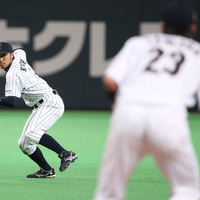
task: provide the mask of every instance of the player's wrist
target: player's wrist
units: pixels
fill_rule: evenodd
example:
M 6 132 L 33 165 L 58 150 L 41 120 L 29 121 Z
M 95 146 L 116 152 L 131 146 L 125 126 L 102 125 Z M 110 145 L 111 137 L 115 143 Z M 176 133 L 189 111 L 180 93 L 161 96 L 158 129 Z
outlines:
M 17 103 L 19 98 L 14 96 L 10 96 L 6 97 L 0 97 L 0 105 L 11 107 L 15 107 Z

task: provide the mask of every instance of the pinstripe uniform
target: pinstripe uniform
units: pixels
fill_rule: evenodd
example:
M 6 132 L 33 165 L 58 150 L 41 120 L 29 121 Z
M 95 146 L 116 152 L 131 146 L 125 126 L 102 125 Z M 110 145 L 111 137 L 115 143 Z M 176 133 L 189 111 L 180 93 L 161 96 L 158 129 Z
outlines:
M 56 175 L 54 168 L 48 163 L 44 157 L 42 152 L 37 144 L 39 144 L 55 152 L 61 160 L 59 170 L 61 172 L 65 171 L 69 166 L 72 163 L 78 158 L 76 153 L 68 150 L 64 148 L 52 137 L 46 133 L 59 118 L 63 115 L 64 111 L 64 105 L 63 101 L 56 91 L 49 86 L 46 81 L 39 77 L 30 66 L 27 62 L 25 50 L 21 49 L 17 49 L 13 50 L 12 46 L 6 42 L 0 42 L 0 68 L 6 71 L 5 97 L 0 97 L 0 105 L 11 107 L 15 107 L 18 101 L 18 99 L 22 97 L 25 102 L 27 106 L 34 108 L 24 127 L 22 134 L 18 142 L 18 144 L 22 151 L 23 152 L 40 167 L 40 170 L 26 176 L 28 178 L 54 178 Z
M 18 143 L 19 146 L 25 154 L 29 155 L 33 153 L 36 148 L 36 144 L 38 144 L 43 134 L 63 115 L 64 109 L 64 105 L 62 100 L 60 96 L 54 92 L 52 88 L 47 84 L 47 82 L 38 76 L 26 61 L 26 56 L 25 52 L 21 49 L 17 49 L 14 53 L 15 58 L 12 63 L 6 75 L 5 96 L 15 96 L 19 98 L 22 97 L 26 104 L 30 107 L 37 105 L 37 109 L 33 109 L 32 113 L 28 119 L 25 125 L 20 139 Z M 42 100 L 42 103 L 38 103 Z
M 26 53 L 23 49 L 19 48 L 15 49 L 13 53 L 14 53 L 15 60 L 16 59 L 21 59 L 26 62 L 27 62 Z

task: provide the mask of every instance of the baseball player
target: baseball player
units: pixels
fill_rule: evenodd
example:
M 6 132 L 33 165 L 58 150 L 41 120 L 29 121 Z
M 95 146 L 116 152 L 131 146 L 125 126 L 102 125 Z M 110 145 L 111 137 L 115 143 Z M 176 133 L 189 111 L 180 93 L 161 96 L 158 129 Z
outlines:
M 171 187 L 171 193 L 170 200 L 200 200 L 199 170 L 198 164 L 191 140 L 187 120 L 187 106 L 194 106 L 194 101 L 193 97 L 200 89 L 200 44 L 190 38 L 196 32 L 195 15 L 192 5 L 188 1 L 182 0 L 173 0 L 168 2 L 164 7 L 162 22 L 161 24 L 163 33 L 148 34 L 143 36 L 136 36 L 129 39 L 128 40 L 107 69 L 103 77 L 103 83 L 112 100 L 114 98 L 113 112 L 110 123 L 109 134 L 99 174 L 99 177 L 94 199 L 97 200 L 121 200 L 125 198 L 126 188 L 127 183 L 138 162 L 145 156 L 150 154 L 154 157 L 155 161 L 162 172 L 166 177 Z
M 59 169 L 62 173 L 69 165 L 77 159 L 77 154 L 71 151 L 68 151 L 59 144 L 56 140 L 46 133 L 59 118 L 63 115 L 64 111 L 64 106 L 63 101 L 56 91 L 49 86 L 46 81 L 39 77 L 30 66 L 27 62 L 26 57 L 26 52 L 22 49 L 17 49 L 13 51 L 12 47 L 9 43 L 5 42 L 0 42 L 0 67 L 6 71 L 5 97 L 0 97 L 0 105 L 6 106 L 13 107 L 18 103 L 18 99 L 22 97 L 27 106 L 34 108 L 25 125 L 20 139 L 19 140 L 18 144 L 23 153 L 29 156 L 33 161 L 39 165 L 40 170 L 32 174 L 27 175 L 27 178 L 51 178 L 56 176 L 54 168 L 50 166 L 48 162 L 45 159 L 41 151 L 36 144 L 39 144 L 55 152 L 61 160 L 60 168 Z

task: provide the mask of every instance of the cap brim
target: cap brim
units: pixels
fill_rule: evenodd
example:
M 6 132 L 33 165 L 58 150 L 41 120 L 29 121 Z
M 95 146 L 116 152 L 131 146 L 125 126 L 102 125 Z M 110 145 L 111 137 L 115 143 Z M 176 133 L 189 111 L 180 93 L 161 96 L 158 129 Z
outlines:
M 4 51 L 0 51 L 0 53 L 7 54 L 11 52 Z

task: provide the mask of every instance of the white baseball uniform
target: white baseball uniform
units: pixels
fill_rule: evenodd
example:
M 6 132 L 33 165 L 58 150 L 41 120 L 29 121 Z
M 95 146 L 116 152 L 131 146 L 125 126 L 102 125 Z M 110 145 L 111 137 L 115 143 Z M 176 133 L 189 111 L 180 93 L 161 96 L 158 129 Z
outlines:
M 100 171 L 98 184 L 94 200 L 122 200 L 125 196 L 126 185 L 130 177 L 138 162 L 149 153 L 154 157 L 157 164 L 170 183 L 171 189 L 171 195 L 170 200 L 197 200 L 200 198 L 199 185 L 199 173 L 198 164 L 190 137 L 190 132 L 187 121 L 187 106 L 193 106 L 195 102 L 194 96 L 200 88 L 200 44 L 191 39 L 179 36 L 164 34 L 148 34 L 131 38 L 127 41 L 122 49 L 114 59 L 106 71 L 105 76 L 109 77 L 117 83 L 118 87 L 118 91 L 112 117 L 111 118 L 109 134 Z
M 20 139 L 18 143 L 19 146 L 25 154 L 30 155 L 34 152 L 36 148 L 36 144 L 38 144 L 43 134 L 47 132 L 50 127 L 63 115 L 64 110 L 64 106 L 63 102 L 61 98 L 47 83 L 47 82 L 38 76 L 26 61 L 26 55 L 25 51 L 21 49 L 14 50 L 14 59 L 6 75 L 5 96 L 15 96 L 19 98 L 22 97 L 26 104 L 30 107 L 37 105 L 37 109 L 33 109 L 32 113 L 28 119 L 25 125 Z
M 18 48 L 14 50 L 13 55 L 14 53 L 14 58 L 17 59 L 21 59 L 26 62 L 27 62 L 26 52 L 21 48 Z

